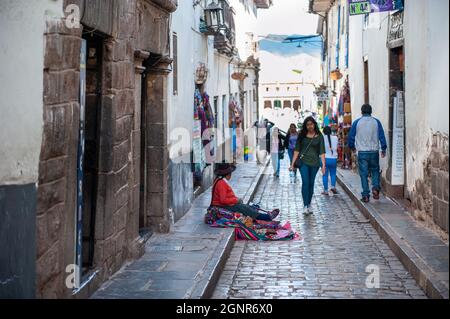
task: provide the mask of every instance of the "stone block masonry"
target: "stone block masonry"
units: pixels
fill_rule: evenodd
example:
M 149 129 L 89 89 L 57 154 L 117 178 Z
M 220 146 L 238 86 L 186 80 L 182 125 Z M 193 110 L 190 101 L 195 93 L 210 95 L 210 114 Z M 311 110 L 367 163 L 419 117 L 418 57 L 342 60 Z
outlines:
M 448 136 L 440 133 L 435 133 L 432 137 L 432 142 L 431 152 L 424 164 L 424 179 L 416 181 L 414 190 L 410 196 L 412 201 L 413 208 L 420 212 L 426 213 L 426 215 L 422 214 L 419 216 L 423 219 L 430 219 L 441 229 L 448 234 L 449 228 L 449 153 Z
M 162 0 L 155 4 L 142 0 L 115 1 L 117 18 L 109 34 L 94 32 L 89 36 L 93 29 L 108 30 L 83 24 L 80 29 L 68 29 L 64 19 L 48 21 L 44 37 L 45 45 L 43 111 L 44 127 L 39 167 L 39 180 L 37 192 L 37 250 L 36 298 L 85 298 L 94 292 L 100 285 L 121 268 L 126 261 L 134 259 L 143 254 L 143 242 L 139 235 L 139 227 L 150 227 L 159 232 L 167 232 L 170 228 L 168 209 L 168 154 L 166 142 L 167 119 L 164 95 L 167 91 L 166 74 L 153 74 L 152 82 L 155 86 L 154 94 L 145 107 L 157 106 L 158 114 L 148 114 L 146 148 L 141 150 L 141 105 L 143 61 L 152 54 L 167 55 L 167 42 L 156 40 L 169 38 L 164 19 L 148 19 L 148 17 L 167 15 L 176 8 L 176 1 Z M 93 167 L 89 177 L 97 180 L 93 188 L 95 213 L 93 265 L 89 271 L 96 272 L 96 277 L 73 297 L 74 290 L 66 287 L 66 266 L 74 264 L 76 227 L 75 220 L 77 185 L 77 162 L 80 115 L 79 93 L 80 89 L 80 51 L 83 38 L 96 45 L 96 57 L 101 57 L 94 66 L 88 63 L 86 104 L 90 106 L 98 106 L 97 133 L 90 131 L 89 142 L 96 144 L 98 164 L 88 162 Z M 140 209 L 140 178 L 142 174 L 160 180 L 161 184 L 154 184 L 146 191 L 147 209 L 147 225 L 139 225 Z M 155 166 L 149 166 L 148 172 L 141 172 L 140 159 L 143 152 L 148 152 L 148 157 Z M 134 52 L 146 52 L 147 56 L 138 62 Z M 169 4 L 170 9 L 159 7 L 159 3 Z M 64 1 L 65 7 L 73 1 Z M 97 13 L 89 12 L 89 18 Z
M 36 236 L 37 240 L 36 293 L 36 298 L 60 298 L 68 295 L 64 288 L 62 278 L 65 272 L 65 265 L 73 263 L 70 256 L 74 252 L 67 247 L 75 247 L 73 236 L 66 236 L 74 230 L 76 170 L 76 160 L 78 137 L 79 109 L 79 92 L 81 29 L 67 29 L 63 20 L 48 20 L 45 36 L 46 48 L 44 66 L 44 108 L 43 112 L 44 126 L 39 168 L 39 179 L 37 193 L 38 197 L 37 208 L 37 227 Z

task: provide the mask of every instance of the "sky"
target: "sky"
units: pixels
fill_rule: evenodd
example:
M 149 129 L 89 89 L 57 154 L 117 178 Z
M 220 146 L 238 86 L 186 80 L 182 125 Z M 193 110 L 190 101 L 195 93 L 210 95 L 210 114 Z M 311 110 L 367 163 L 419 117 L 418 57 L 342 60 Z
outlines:
M 260 59 L 262 66 L 260 77 L 261 83 L 286 82 L 297 82 L 302 81 L 320 83 L 320 58 L 321 52 L 320 37 L 311 39 L 320 42 L 304 44 L 299 48 L 298 43 L 288 44 L 281 43 L 285 37 L 295 35 L 317 35 L 318 15 L 309 14 L 309 0 L 274 0 L 274 6 L 267 10 L 258 10 L 257 34 L 260 38 Z M 298 119 L 296 114 L 287 110 L 275 111 L 277 110 L 265 109 L 263 116 L 274 122 L 282 129 L 287 129 L 290 123 L 296 123 Z M 307 86 L 299 93 L 305 105 L 303 109 L 314 109 L 312 87 Z M 304 71 L 301 75 L 294 73 L 293 68 Z
M 317 33 L 317 24 L 318 18 L 316 15 L 308 14 L 309 4 L 309 0 L 274 0 L 274 5 L 270 9 L 264 10 L 258 10 L 258 26 L 257 24 L 258 35 L 262 36 L 266 36 L 270 34 L 281 34 L 285 35 L 300 34 L 304 35 L 315 34 Z

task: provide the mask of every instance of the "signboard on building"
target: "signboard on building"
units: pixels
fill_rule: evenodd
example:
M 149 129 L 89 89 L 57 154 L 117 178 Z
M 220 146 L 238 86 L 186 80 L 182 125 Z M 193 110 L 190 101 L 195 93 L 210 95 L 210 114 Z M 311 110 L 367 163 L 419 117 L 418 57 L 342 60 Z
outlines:
M 353 0 L 349 0 L 349 13 L 351 16 L 354 15 L 368 14 L 371 12 L 370 1 L 363 1 Z
M 318 102 L 325 102 L 329 101 L 330 97 L 329 91 L 327 90 L 319 90 L 315 92 L 316 97 Z
M 394 99 L 394 124 L 393 131 L 392 154 L 392 173 L 391 184 L 394 186 L 403 186 L 405 183 L 405 116 L 404 99 L 403 92 L 399 91 Z
M 404 41 L 403 25 L 404 17 L 404 13 L 403 11 L 399 11 L 390 15 L 389 20 L 388 33 L 388 37 L 387 42 L 388 48 L 394 48 L 400 46 L 402 46 Z
M 349 13 L 351 16 L 354 15 L 368 14 L 372 13 L 394 11 L 403 9 L 403 0 L 364 0 L 366 1 L 360 0 L 349 0 Z

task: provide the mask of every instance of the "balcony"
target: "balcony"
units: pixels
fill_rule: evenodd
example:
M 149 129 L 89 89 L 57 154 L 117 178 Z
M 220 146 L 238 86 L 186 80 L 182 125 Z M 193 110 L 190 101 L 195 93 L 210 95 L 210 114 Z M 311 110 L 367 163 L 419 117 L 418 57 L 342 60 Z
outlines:
M 255 2 L 256 7 L 259 9 L 268 9 L 273 5 L 273 1 L 271 0 L 254 0 Z
M 219 0 L 219 4 L 223 11 L 223 24 L 213 33 L 214 37 L 214 47 L 221 53 L 231 57 L 236 54 L 237 54 L 235 33 L 235 22 L 234 18 L 235 12 L 233 8 L 229 4 L 228 0 Z M 206 34 L 211 35 L 210 30 L 204 27 L 201 27 L 202 32 Z
M 327 13 L 330 9 L 332 6 L 334 1 L 332 0 L 310 0 L 309 7 L 310 12 L 315 13 Z
M 177 10 L 178 4 L 178 0 L 150 0 L 150 2 L 152 2 L 156 5 L 165 10 L 171 13 Z

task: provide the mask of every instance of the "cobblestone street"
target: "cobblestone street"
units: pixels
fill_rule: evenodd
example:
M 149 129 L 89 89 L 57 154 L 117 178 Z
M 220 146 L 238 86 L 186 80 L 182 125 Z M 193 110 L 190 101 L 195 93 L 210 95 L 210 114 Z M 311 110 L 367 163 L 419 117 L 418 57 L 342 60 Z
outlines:
M 427 298 L 394 254 L 382 240 L 344 191 L 338 187 L 339 195 L 332 197 L 322 196 L 321 173 L 317 178 L 315 197 L 313 201 L 315 214 L 307 217 L 302 214 L 301 184 L 300 177 L 297 184 L 290 184 L 286 160 L 282 165 L 282 172 L 279 180 L 273 178 L 269 167 L 255 196 L 255 202 L 261 202 L 262 207 L 279 207 L 282 211 L 280 221 L 289 221 L 302 237 L 302 241 L 278 242 L 236 242 L 212 298 L 269 298 L 295 298 L 329 299 L 337 298 L 380 299 Z M 370 273 L 366 272 L 366 267 L 371 265 L 379 267 L 380 287 L 373 289 L 367 288 L 366 281 Z

